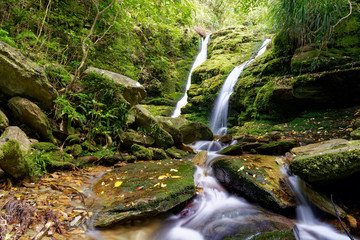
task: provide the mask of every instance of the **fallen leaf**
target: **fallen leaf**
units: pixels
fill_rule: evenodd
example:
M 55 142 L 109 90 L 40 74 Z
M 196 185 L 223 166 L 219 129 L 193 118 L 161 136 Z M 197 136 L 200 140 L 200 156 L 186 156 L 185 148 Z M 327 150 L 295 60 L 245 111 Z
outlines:
M 167 186 L 167 184 L 161 183 L 161 187 L 163 188 Z
M 176 169 L 170 169 L 170 171 L 178 172 L 178 170 Z
M 120 181 L 116 181 L 114 185 L 114 187 L 118 187 L 122 185 L 121 184 L 124 182 Z
M 181 176 L 171 176 L 171 178 L 181 178 Z
M 144 188 L 144 186 L 140 186 L 142 187 L 138 187 L 137 189 L 134 190 L 137 191 L 138 191 Z
M 159 180 L 166 179 L 168 177 L 166 175 L 162 175 L 158 177 Z

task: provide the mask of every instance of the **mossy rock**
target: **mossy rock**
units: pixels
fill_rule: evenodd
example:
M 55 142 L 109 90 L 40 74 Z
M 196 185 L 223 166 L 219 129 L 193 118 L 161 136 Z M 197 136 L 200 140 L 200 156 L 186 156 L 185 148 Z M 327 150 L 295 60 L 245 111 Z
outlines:
M 155 142 L 154 138 L 145 135 L 138 132 L 133 131 L 129 130 L 131 131 L 123 132 L 121 136 L 121 140 L 122 144 L 126 147 L 130 147 L 134 144 L 137 144 L 146 146 L 150 146 L 154 144 Z
M 188 124 L 184 125 L 179 129 L 183 136 L 183 141 L 185 144 L 194 142 L 200 140 L 209 140 L 209 141 L 213 140 L 213 134 L 211 130 L 206 124 L 198 122 L 193 122 Z
M 31 147 L 38 150 L 48 152 L 58 150 L 58 148 L 55 144 L 48 142 L 38 142 L 33 144 L 32 143 Z
M 47 141 L 54 143 L 54 139 L 51 128 L 50 124 L 46 115 L 36 104 L 25 98 L 18 97 L 14 97 L 9 100 L 8 104 L 10 108 L 16 117 L 22 122 L 28 126 L 34 129 L 39 134 L 41 138 Z
M 0 130 L 3 129 L 7 128 L 9 125 L 9 121 L 7 117 L 3 112 L 3 111 L 0 110 Z
M 273 231 L 275 232 L 260 233 L 255 235 L 250 238 L 253 240 L 296 240 L 293 231 Z M 230 238 L 226 238 L 223 240 L 242 240 L 245 238 L 233 237 L 228 237 Z
M 70 154 L 75 157 L 79 156 L 82 152 L 83 151 L 82 146 L 78 144 L 73 144 L 75 145 L 67 146 L 64 150 L 65 152 Z
M 219 154 L 226 155 L 241 155 L 243 153 L 243 149 L 241 145 L 231 145 L 223 149 L 219 152 Z
M 350 135 L 353 140 L 359 140 L 360 138 L 360 128 L 355 129 L 357 130 L 352 131 Z
M 310 151 L 312 144 L 307 146 L 309 150 L 298 155 L 294 159 L 291 163 L 290 166 L 291 171 L 307 182 L 314 183 L 324 184 L 328 185 L 340 180 L 345 179 L 360 172 L 360 140 L 354 141 L 344 142 L 326 149 L 320 149 L 319 144 L 314 144 L 314 149 Z
M 166 152 L 165 150 L 157 148 L 153 148 L 151 149 L 153 152 L 153 160 L 160 160 L 169 159 L 169 157 Z
M 58 94 L 56 90 L 51 86 L 47 79 L 43 68 L 20 53 L 20 51 L 3 42 L 0 41 L 0 91 L 9 96 L 24 96 L 39 103 L 42 108 L 50 109 L 53 104 L 53 100 L 57 98 Z
M 165 150 L 168 155 L 173 158 L 177 159 L 181 159 L 187 156 L 189 154 L 184 151 L 175 147 L 171 147 L 173 148 L 169 148 Z
M 73 135 L 69 135 L 65 140 L 66 144 L 70 145 L 77 144 L 81 144 L 84 140 L 78 135 L 80 134 L 71 134 Z
M 153 158 L 154 154 L 154 152 L 152 150 L 145 147 L 137 144 L 133 144 L 131 147 L 131 150 L 132 154 L 136 156 L 138 160 L 151 160 Z
M 298 144 L 298 143 L 294 141 L 284 140 L 279 140 L 281 141 L 270 142 L 272 143 L 265 144 L 261 146 L 256 149 L 260 154 L 271 155 L 283 155 L 287 152 L 288 152 L 293 148 L 299 145 Z
M 23 178 L 29 176 L 29 168 L 24 158 L 23 152 L 20 148 L 19 144 L 16 140 L 12 139 L 5 139 L 3 136 L 0 140 L 0 168 L 6 172 L 8 174 L 15 178 Z
M 99 150 L 96 146 L 89 141 L 87 140 L 86 140 L 80 144 L 82 146 L 83 150 L 90 152 L 95 152 Z
M 93 190 L 100 200 L 103 207 L 98 213 L 93 224 L 97 227 L 106 227 L 117 223 L 135 219 L 158 215 L 169 211 L 185 203 L 195 195 L 195 189 L 193 176 L 195 168 L 191 162 L 185 161 L 164 160 L 162 161 L 155 161 L 140 162 L 133 164 L 129 164 L 120 169 L 116 169 L 102 176 L 95 184 Z M 169 171 L 176 168 L 177 172 Z
M 214 174 L 218 181 L 228 189 L 246 198 L 274 211 L 281 212 L 288 208 L 292 209 L 296 204 L 294 196 L 291 190 L 286 187 L 283 183 L 283 176 L 276 162 L 276 157 L 260 155 L 247 155 L 249 156 L 234 157 L 224 156 L 215 161 L 213 168 Z
M 155 141 L 155 145 L 157 146 L 165 149 L 171 147 L 174 143 L 174 141 L 171 135 L 161 127 L 161 126 L 157 121 L 154 116 L 152 116 L 150 112 L 144 108 L 139 105 L 135 105 L 130 111 L 135 115 L 135 123 L 136 127 L 144 129 L 147 135 L 151 136 Z

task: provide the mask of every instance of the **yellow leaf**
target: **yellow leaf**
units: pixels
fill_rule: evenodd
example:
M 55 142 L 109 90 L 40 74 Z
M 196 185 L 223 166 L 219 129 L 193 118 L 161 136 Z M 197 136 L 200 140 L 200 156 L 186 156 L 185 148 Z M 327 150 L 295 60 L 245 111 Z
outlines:
M 159 180 L 166 179 L 168 177 L 166 175 L 162 175 L 158 177 Z
M 178 170 L 176 169 L 170 169 L 170 171 L 178 172 Z
M 131 205 L 134 206 L 134 202 L 131 202 Z
M 171 178 L 181 178 L 181 176 L 171 176 Z
M 120 181 L 116 181 L 114 185 L 114 187 L 118 187 L 122 185 L 121 184 L 124 182 Z
M 102 182 L 101 184 L 102 186 L 105 185 L 105 182 Z
M 161 187 L 163 188 L 167 186 L 167 184 L 165 184 L 161 183 Z
M 113 181 L 113 178 L 109 178 L 110 181 Z

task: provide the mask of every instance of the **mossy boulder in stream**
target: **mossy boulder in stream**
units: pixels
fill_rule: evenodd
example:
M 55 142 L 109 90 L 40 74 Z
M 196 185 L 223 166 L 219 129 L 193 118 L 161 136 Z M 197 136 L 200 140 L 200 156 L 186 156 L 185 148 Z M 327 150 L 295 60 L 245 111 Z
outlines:
M 193 122 L 188 124 L 187 124 L 180 127 L 180 131 L 182 134 L 184 143 L 188 144 L 199 140 L 209 140 L 209 141 L 213 140 L 213 134 L 211 130 L 206 124 L 198 122 Z
M 297 148 L 293 150 L 294 153 L 298 153 L 290 165 L 290 170 L 307 182 L 312 183 L 318 183 L 327 185 L 354 175 L 360 173 L 360 140 L 352 141 L 341 140 L 339 144 L 332 145 L 326 142 L 308 145 L 304 147 L 304 150 Z M 321 147 L 323 145 L 328 148 Z
M 195 194 L 195 189 L 193 176 L 195 168 L 191 162 L 179 160 L 164 160 L 155 162 L 151 161 L 129 164 L 120 169 L 116 169 L 103 175 L 96 183 L 93 189 L 95 193 L 99 198 L 100 203 L 103 207 L 97 215 L 94 224 L 97 227 L 106 227 L 121 222 L 133 219 L 158 215 L 169 211 L 183 204 L 192 198 Z
M 226 156 L 218 158 L 213 165 L 214 174 L 218 181 L 228 189 L 242 196 L 263 206 L 279 212 L 283 211 L 285 207 L 295 207 L 295 200 L 293 195 L 284 182 L 282 174 L 276 161 L 277 158 L 272 156 L 256 155 L 246 155 L 234 157 Z

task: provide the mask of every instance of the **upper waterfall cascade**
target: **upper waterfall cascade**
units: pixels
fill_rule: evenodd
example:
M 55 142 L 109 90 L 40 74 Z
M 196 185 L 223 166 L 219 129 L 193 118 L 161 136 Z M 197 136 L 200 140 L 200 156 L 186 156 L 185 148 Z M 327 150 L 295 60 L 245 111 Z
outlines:
M 181 108 L 182 108 L 188 103 L 187 98 L 188 100 L 188 96 L 187 92 L 189 89 L 191 85 L 191 75 L 194 69 L 198 67 L 200 65 L 207 60 L 207 45 L 210 39 L 210 35 L 209 35 L 204 39 L 202 39 L 199 53 L 196 58 L 193 64 L 187 79 L 186 89 L 183 97 L 179 100 L 173 113 L 171 117 L 175 118 L 181 115 Z
M 267 44 L 272 40 L 267 38 L 262 44 L 260 49 L 255 57 L 254 57 L 242 64 L 234 68 L 234 69 L 229 75 L 226 79 L 217 98 L 216 99 L 214 107 L 211 114 L 210 123 L 210 127 L 213 133 L 219 135 L 225 134 L 227 130 L 227 121 L 228 113 L 229 99 L 234 91 L 234 87 L 237 81 L 244 69 L 246 67 L 254 61 L 254 60 L 265 52 Z

